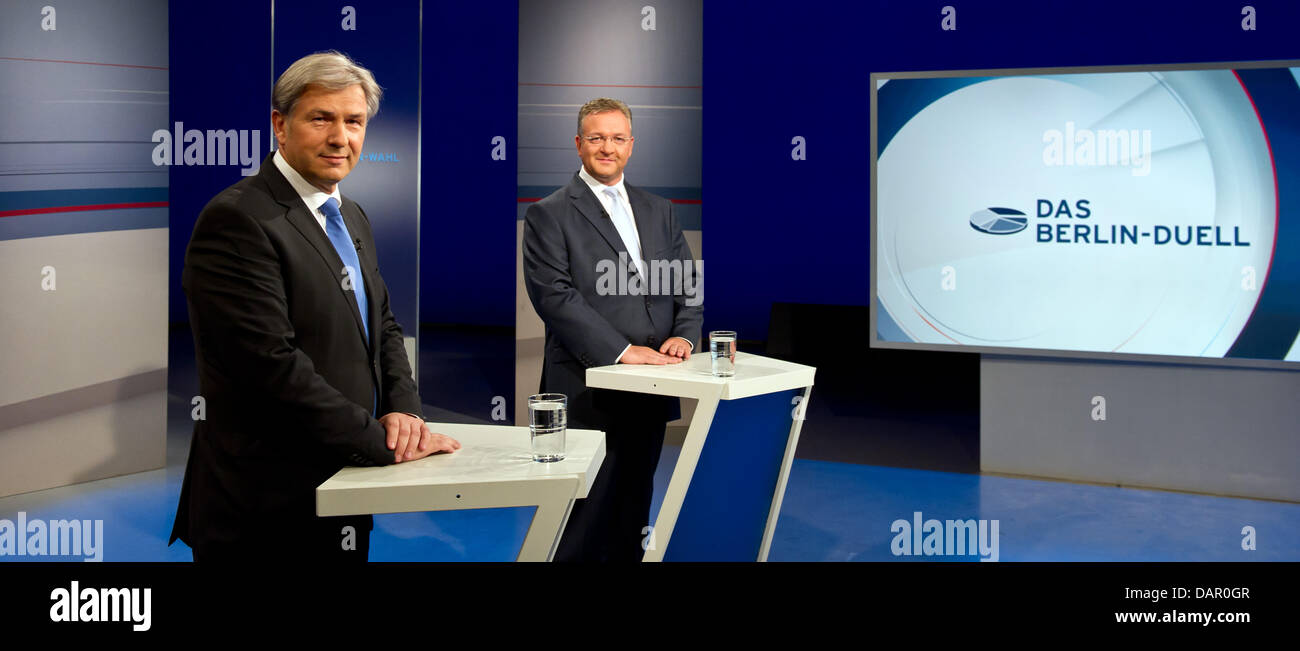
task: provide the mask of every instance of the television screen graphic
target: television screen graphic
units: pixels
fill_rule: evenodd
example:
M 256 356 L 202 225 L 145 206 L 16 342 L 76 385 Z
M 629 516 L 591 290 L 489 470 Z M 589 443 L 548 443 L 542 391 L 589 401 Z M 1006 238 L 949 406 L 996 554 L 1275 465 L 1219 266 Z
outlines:
M 873 75 L 873 346 L 1003 352 L 1036 351 L 1258 360 L 1275 365 L 1300 359 L 1300 98 L 1300 67 L 1005 73 L 959 77 L 920 73 Z

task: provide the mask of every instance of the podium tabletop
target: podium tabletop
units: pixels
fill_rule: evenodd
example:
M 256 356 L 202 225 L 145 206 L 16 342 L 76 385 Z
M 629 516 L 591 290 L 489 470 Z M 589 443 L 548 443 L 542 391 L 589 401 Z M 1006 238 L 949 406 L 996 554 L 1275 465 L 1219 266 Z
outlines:
M 735 360 L 735 375 L 730 377 L 717 377 L 712 374 L 710 354 L 705 350 L 692 354 L 689 360 L 678 364 L 660 365 L 638 365 L 618 364 L 587 369 L 586 378 L 588 387 L 613 389 L 668 396 L 696 397 L 721 390 L 721 399 L 729 400 L 812 386 L 816 368 L 753 354 L 737 352 Z
M 605 456 L 604 433 L 596 430 L 568 429 L 566 433 L 566 459 L 554 462 L 534 462 L 531 457 L 529 427 L 497 425 L 474 425 L 428 422 L 430 430 L 456 438 L 463 446 L 454 453 L 434 455 L 418 460 L 380 467 L 348 467 L 341 470 L 317 488 L 318 516 L 390 512 L 380 507 L 389 496 L 409 495 L 413 489 L 492 488 L 492 494 L 501 494 L 506 502 L 511 501 L 510 492 L 529 491 L 529 483 L 564 478 L 577 479 L 577 498 L 585 498 Z M 430 503 L 422 510 L 439 510 L 439 505 Z M 431 495 L 446 491 L 432 490 Z

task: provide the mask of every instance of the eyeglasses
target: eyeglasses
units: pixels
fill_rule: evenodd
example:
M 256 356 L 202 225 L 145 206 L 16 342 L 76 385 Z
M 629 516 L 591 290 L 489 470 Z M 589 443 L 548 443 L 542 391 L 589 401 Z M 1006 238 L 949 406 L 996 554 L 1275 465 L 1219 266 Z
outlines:
M 606 136 L 593 135 L 589 136 L 583 136 L 582 138 L 588 145 L 597 146 L 607 141 L 616 146 L 620 147 L 632 142 L 633 138 L 619 135 L 617 136 Z

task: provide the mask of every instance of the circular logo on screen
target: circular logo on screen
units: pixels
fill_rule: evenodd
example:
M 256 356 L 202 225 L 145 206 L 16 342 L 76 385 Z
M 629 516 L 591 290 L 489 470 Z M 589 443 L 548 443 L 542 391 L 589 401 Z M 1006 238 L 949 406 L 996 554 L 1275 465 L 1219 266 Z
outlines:
M 1026 214 L 1015 209 L 1000 207 L 990 207 L 976 212 L 971 215 L 970 222 L 971 227 L 978 231 L 996 235 L 1004 235 L 1011 234 L 1024 230 L 1027 226 L 1028 220 Z

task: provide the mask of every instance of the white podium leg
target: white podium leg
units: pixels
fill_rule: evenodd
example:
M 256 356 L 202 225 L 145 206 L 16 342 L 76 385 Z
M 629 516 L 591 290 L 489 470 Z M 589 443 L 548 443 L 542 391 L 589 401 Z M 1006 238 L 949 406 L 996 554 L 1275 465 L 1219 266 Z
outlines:
M 802 399 L 797 407 L 796 416 L 793 420 L 767 521 L 758 558 L 758 562 L 766 562 L 777 523 L 789 474 L 797 446 L 799 436 L 806 412 L 812 387 L 804 387 Z
M 535 482 L 535 487 L 530 497 L 537 507 L 528 531 L 516 560 L 520 562 L 540 562 L 552 560 L 565 524 L 568 518 L 577 492 L 578 482 L 577 478 L 558 478 L 554 480 Z

